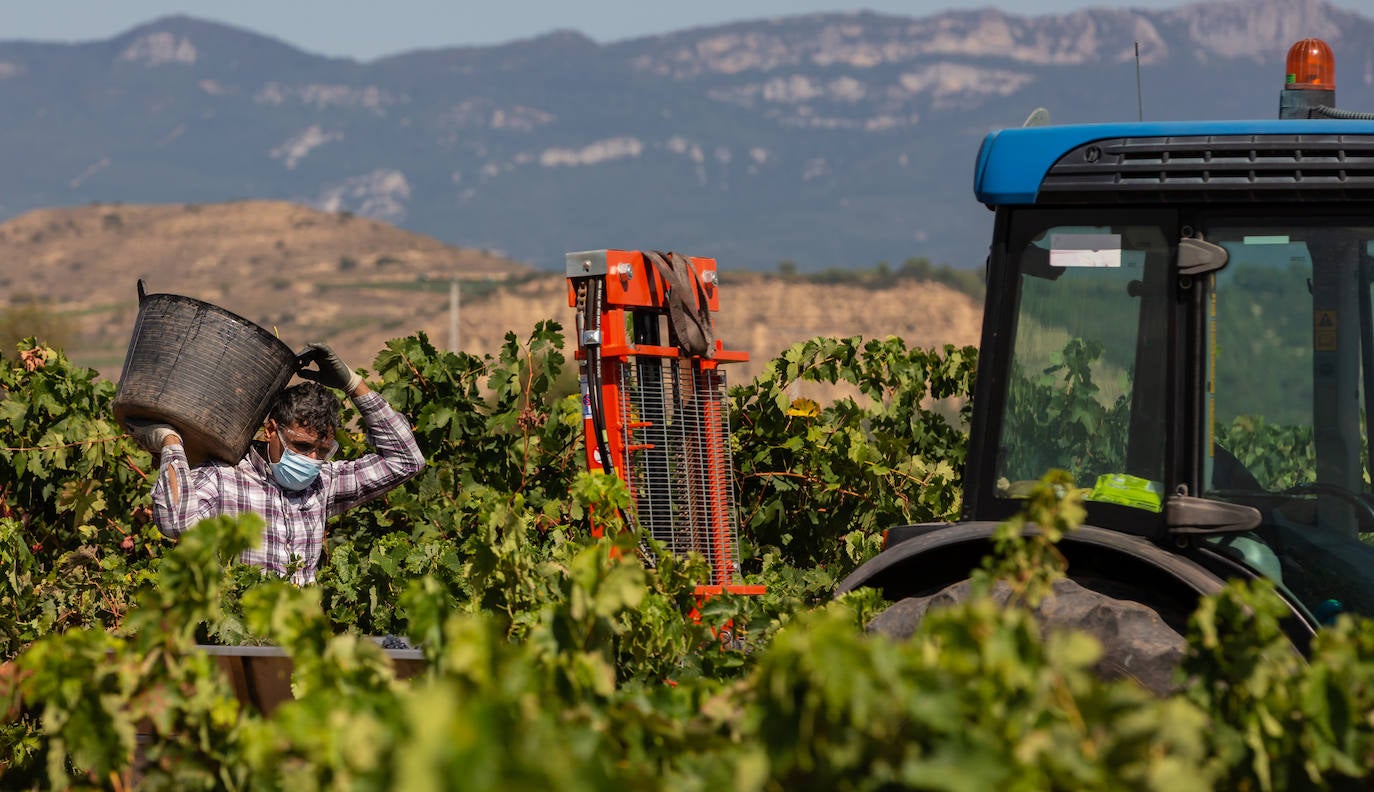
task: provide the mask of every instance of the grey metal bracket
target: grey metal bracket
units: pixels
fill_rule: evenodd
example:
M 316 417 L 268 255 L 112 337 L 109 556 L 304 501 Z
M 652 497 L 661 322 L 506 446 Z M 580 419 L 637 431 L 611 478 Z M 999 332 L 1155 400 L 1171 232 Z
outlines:
M 1177 267 L 1180 275 L 1198 275 L 1217 271 L 1225 267 L 1229 259 L 1229 255 L 1223 247 L 1200 238 L 1184 237 L 1179 240 Z

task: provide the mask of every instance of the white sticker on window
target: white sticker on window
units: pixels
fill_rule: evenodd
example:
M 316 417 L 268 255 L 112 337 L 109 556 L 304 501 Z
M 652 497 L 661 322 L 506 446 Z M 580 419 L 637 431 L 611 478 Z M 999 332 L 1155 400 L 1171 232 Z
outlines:
M 1122 264 L 1121 236 L 1117 234 L 1069 234 L 1069 235 L 1051 235 L 1050 265 L 1056 267 L 1104 267 L 1119 268 Z
M 1286 245 L 1290 243 L 1290 238 L 1286 235 L 1248 235 L 1243 238 L 1243 244 L 1248 245 Z

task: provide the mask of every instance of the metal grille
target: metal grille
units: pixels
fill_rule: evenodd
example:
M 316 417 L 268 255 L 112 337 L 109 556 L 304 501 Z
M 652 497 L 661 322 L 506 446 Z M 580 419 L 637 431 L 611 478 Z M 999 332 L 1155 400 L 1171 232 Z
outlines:
M 711 567 L 711 585 L 733 585 L 739 570 L 736 516 L 725 373 L 715 368 L 702 368 L 700 362 L 673 358 L 636 357 L 622 365 L 620 411 L 623 444 L 628 462 L 624 475 L 635 504 L 635 519 L 651 537 L 664 543 L 672 554 L 702 553 Z
M 1105 139 L 1078 147 L 1053 165 L 1041 183 L 1041 197 L 1057 202 L 1144 201 L 1166 202 L 1227 200 L 1243 196 L 1251 200 L 1369 200 L 1374 197 L 1374 135 L 1236 135 Z

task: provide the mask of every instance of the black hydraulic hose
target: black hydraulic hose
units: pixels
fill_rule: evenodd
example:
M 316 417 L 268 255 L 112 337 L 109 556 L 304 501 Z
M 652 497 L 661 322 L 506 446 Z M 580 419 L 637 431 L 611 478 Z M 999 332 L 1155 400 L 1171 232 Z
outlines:
M 588 352 L 589 362 L 588 382 L 593 422 L 593 428 L 598 455 L 600 459 L 603 472 L 610 474 L 615 474 L 615 468 L 611 461 L 606 438 L 606 427 L 601 396 L 599 392 L 601 387 L 601 377 L 598 370 L 601 364 L 600 351 L 590 346 Z
M 583 333 L 589 328 L 595 334 L 591 341 L 582 335 L 582 342 L 586 352 L 589 407 L 592 417 L 594 439 L 603 470 L 607 474 L 616 475 L 612 462 L 606 437 L 606 428 L 601 389 L 601 334 L 600 309 L 605 283 L 599 279 L 591 279 L 591 286 L 584 308 Z M 634 526 L 623 508 L 617 506 L 616 511 L 626 528 Z M 653 567 L 652 555 L 645 552 L 641 541 L 641 549 L 647 565 Z
M 615 470 L 611 462 L 607 442 L 601 390 L 601 337 L 600 312 L 601 290 L 605 284 L 599 279 L 593 279 L 585 308 L 587 315 L 583 329 L 589 328 L 596 335 L 593 342 L 584 341 L 587 354 L 587 369 L 589 396 L 589 403 L 592 415 L 594 438 L 604 473 L 614 474 Z
M 1350 111 L 1334 108 L 1322 105 L 1318 105 L 1310 109 L 1312 116 L 1334 119 L 1345 120 L 1374 120 L 1374 113 Z

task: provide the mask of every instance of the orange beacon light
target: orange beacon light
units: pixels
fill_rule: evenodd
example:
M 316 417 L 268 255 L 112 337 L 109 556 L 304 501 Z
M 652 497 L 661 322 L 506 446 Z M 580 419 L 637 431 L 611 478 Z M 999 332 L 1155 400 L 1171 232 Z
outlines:
M 1289 49 L 1286 60 L 1285 83 L 1280 93 L 1279 118 L 1284 119 L 1302 119 L 1325 116 L 1323 112 L 1335 106 L 1335 73 L 1334 56 L 1329 45 L 1321 39 L 1307 38 L 1294 43 Z
M 1328 44 L 1318 38 L 1308 38 L 1295 43 L 1287 53 L 1285 86 L 1289 89 L 1335 90 L 1335 77 L 1334 56 Z

